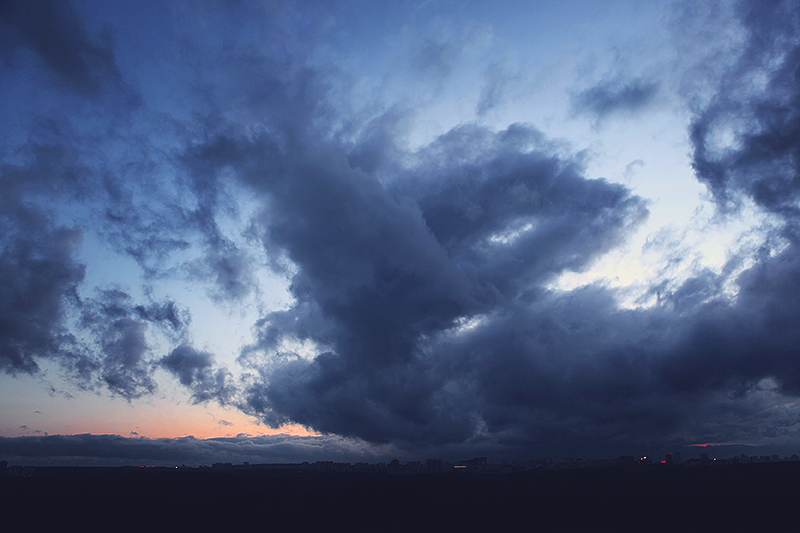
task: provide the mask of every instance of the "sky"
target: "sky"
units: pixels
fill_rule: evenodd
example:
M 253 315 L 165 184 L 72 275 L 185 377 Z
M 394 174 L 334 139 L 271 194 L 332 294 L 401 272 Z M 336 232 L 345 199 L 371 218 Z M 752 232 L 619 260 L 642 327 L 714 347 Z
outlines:
M 369 461 L 486 456 L 491 460 L 662 454 L 668 451 L 790 454 L 800 450 L 800 10 L 798 1 L 415 1 L 195 1 L 155 2 L 11 1 L 0 6 L 0 458 L 27 464 L 199 464 L 215 462 Z

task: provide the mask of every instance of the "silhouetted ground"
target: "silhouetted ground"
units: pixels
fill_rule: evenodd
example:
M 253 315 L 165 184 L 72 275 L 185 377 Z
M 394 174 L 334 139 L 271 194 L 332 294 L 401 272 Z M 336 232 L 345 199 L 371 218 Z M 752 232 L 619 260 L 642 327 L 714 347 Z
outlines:
M 373 474 L 248 470 L 228 471 L 145 468 L 37 468 L 34 477 L 0 477 L 0 503 L 5 523 L 16 516 L 29 526 L 60 526 L 75 524 L 85 529 L 199 527 L 203 530 L 247 526 L 262 530 L 287 527 L 300 531 L 342 525 L 349 531 L 470 530 L 510 528 L 534 531 L 800 531 L 800 463 L 780 463 L 694 467 L 646 466 L 527 472 L 516 474 L 453 473 L 404 476 Z

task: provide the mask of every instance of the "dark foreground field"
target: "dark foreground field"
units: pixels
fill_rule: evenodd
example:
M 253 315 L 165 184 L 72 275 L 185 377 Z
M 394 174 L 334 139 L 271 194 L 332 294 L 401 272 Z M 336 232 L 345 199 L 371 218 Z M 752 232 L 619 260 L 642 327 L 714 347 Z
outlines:
M 327 529 L 353 531 L 453 531 L 457 530 L 572 531 L 800 531 L 800 462 L 699 467 L 646 466 L 533 472 L 514 474 L 453 473 L 406 476 L 372 474 L 243 470 L 238 471 L 186 470 L 143 468 L 37 468 L 33 477 L 0 476 L 0 505 L 5 523 L 24 523 L 29 527 L 77 525 L 83 530 L 198 528 L 202 530 L 247 526 L 260 532 L 280 529 L 307 530 Z

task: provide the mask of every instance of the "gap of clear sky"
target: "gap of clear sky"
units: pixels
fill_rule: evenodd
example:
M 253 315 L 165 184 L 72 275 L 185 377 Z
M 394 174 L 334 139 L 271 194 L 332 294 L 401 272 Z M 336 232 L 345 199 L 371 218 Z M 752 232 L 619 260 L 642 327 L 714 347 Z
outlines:
M 0 455 L 41 462 L 133 460 L 133 455 L 198 460 L 211 452 L 254 461 L 473 455 L 528 458 L 552 455 L 600 457 L 679 450 L 706 443 L 786 454 L 798 443 L 800 379 L 800 7 L 796 1 L 750 1 L 324 2 L 102 2 L 6 1 L 0 9 L 0 385 Z

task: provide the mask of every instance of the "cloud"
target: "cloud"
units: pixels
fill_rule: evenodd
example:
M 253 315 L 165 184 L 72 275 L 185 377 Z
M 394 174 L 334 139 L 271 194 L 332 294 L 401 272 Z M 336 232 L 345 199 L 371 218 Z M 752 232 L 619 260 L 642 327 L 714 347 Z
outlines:
M 613 114 L 622 113 L 634 113 L 646 108 L 652 102 L 659 90 L 659 83 L 643 80 L 635 80 L 629 81 L 615 80 L 613 81 L 605 81 L 572 96 L 572 104 L 573 112 L 577 114 L 585 114 L 599 119 L 603 119 Z
M 480 409 L 461 386 L 475 379 L 436 350 L 465 321 L 484 315 L 493 319 L 542 298 L 542 285 L 563 271 L 583 269 L 646 216 L 645 203 L 620 186 L 581 177 L 579 163 L 557 156 L 539 132 L 521 124 L 497 133 L 477 127 L 459 127 L 414 154 L 417 161 L 393 187 L 384 188 L 375 178 L 351 166 L 337 152 L 301 147 L 296 153 L 280 154 L 269 139 L 216 139 L 197 155 L 221 167 L 240 169 L 240 179 L 273 198 L 270 211 L 264 214 L 265 239 L 285 251 L 297 270 L 290 287 L 298 305 L 266 316 L 261 324 L 258 343 L 247 350 L 245 360 L 264 373 L 262 383 L 253 383 L 246 392 L 249 407 L 272 425 L 294 421 L 323 431 L 383 442 L 445 443 L 470 439 L 480 424 Z M 258 354 L 267 359 L 286 342 L 309 342 L 320 348 L 312 360 L 283 351 L 285 360 L 258 367 Z
M 178 377 L 181 383 L 192 390 L 192 397 L 195 403 L 205 402 L 211 400 L 216 400 L 223 404 L 228 403 L 234 393 L 231 375 L 223 369 L 212 370 L 214 359 L 210 353 L 197 351 L 193 347 L 184 344 L 175 348 L 170 354 L 159 361 L 160 365 Z
M 411 51 L 410 64 L 422 78 L 427 78 L 440 82 L 452 75 L 459 65 L 469 58 L 471 54 L 490 45 L 493 39 L 492 30 L 488 25 L 471 24 L 461 28 L 456 28 L 445 18 L 434 16 L 427 20 L 421 19 L 416 27 L 405 36 L 410 39 Z M 403 29 L 409 32 L 409 27 Z
M 484 77 L 485 83 L 481 90 L 480 96 L 476 108 L 476 113 L 479 117 L 484 115 L 499 105 L 502 101 L 505 95 L 509 81 L 515 78 L 509 71 L 509 67 L 505 64 L 501 62 L 492 62 L 487 66 Z
M 622 186 L 584 177 L 580 160 L 530 126 L 515 125 L 498 132 L 472 125 L 460 125 L 413 152 L 405 153 L 396 139 L 403 114 L 396 110 L 376 121 L 352 145 L 340 146 L 296 116 L 288 140 L 280 131 L 243 134 L 231 129 L 191 148 L 185 157 L 211 177 L 229 173 L 267 205 L 256 225 L 268 254 L 282 256 L 291 264 L 293 307 L 267 314 L 256 325 L 257 341 L 243 350 L 239 361 L 254 373 L 243 383 L 244 409 L 274 426 L 293 421 L 322 431 L 418 450 L 456 445 L 489 449 L 614 453 L 620 446 L 683 445 L 724 421 L 729 435 L 757 435 L 768 428 L 769 401 L 792 403 L 796 328 L 772 327 L 766 317 L 794 313 L 792 268 L 780 268 L 792 255 L 777 255 L 746 270 L 702 271 L 684 282 L 659 287 L 660 303 L 655 308 L 620 310 L 615 292 L 598 284 L 563 293 L 546 288 L 560 273 L 588 268 L 595 258 L 617 245 L 647 216 L 646 203 Z M 575 97 L 575 107 L 599 118 L 642 109 L 654 99 L 661 85 L 636 80 L 601 84 Z M 750 281 L 762 270 L 784 289 L 773 294 L 781 311 L 773 313 L 750 297 L 758 284 Z M 731 301 L 721 287 L 737 284 L 740 296 Z M 790 423 L 778 438 L 791 439 L 795 428 Z M 753 359 L 766 348 L 769 356 Z
M 87 466 L 96 465 L 112 466 L 134 464 L 172 466 L 184 464 L 191 466 L 209 465 L 218 462 L 244 463 L 299 463 L 305 461 L 313 462 L 320 460 L 350 462 L 366 461 L 373 462 L 391 460 L 391 450 L 372 447 L 355 439 L 347 439 L 335 436 L 305 437 L 278 435 L 254 437 L 241 435 L 236 437 L 205 439 L 186 437 L 171 439 L 151 439 L 140 437 L 130 438 L 114 435 L 79 434 L 20 437 L 14 438 L 0 437 L 0 455 L 12 463 L 43 465 Z
M 81 302 L 81 326 L 93 335 L 96 345 L 90 347 L 101 381 L 109 390 L 128 399 L 132 399 L 154 392 L 157 386 L 153 377 L 154 365 L 151 354 L 152 349 L 147 337 L 149 326 L 154 325 L 172 342 L 182 339 L 189 321 L 187 312 L 179 310 L 174 301 L 153 302 L 148 305 L 136 304 L 130 295 L 119 289 L 100 290 L 98 296 Z
M 84 386 L 134 399 L 157 391 L 156 369 L 173 374 L 196 402 L 220 401 L 277 426 L 291 421 L 336 436 L 288 442 L 277 438 L 263 440 L 267 460 L 330 453 L 354 458 L 368 442 L 404 452 L 473 450 L 522 455 L 618 455 L 621 447 L 683 445 L 692 442 L 796 438 L 800 373 L 800 252 L 798 225 L 798 111 L 796 2 L 739 3 L 736 12 L 747 36 L 735 59 L 714 64 L 708 98 L 690 99 L 692 160 L 698 178 L 729 215 L 748 201 L 771 216 L 763 246 L 754 253 L 738 252 L 720 270 L 698 269 L 681 282 L 666 268 L 650 288 L 655 306 L 621 310 L 616 290 L 598 282 L 571 291 L 556 288 L 560 275 L 589 270 L 597 259 L 623 242 L 647 218 L 647 203 L 626 187 L 587 175 L 580 155 L 527 124 L 491 129 L 466 122 L 409 149 L 415 114 L 400 102 L 350 102 L 363 94 L 319 44 L 332 20 L 300 5 L 189 8 L 176 30 L 182 42 L 158 60 L 172 75 L 140 107 L 112 113 L 96 96 L 123 79 L 111 42 L 95 39 L 70 5 L 45 2 L 0 7 L 4 60 L 35 86 L 65 88 L 81 97 L 60 99 L 56 112 L 39 106 L 14 115 L 15 130 L 3 147 L 0 259 L 0 365 L 6 373 L 35 373 L 43 361 L 58 361 Z M 192 343 L 190 315 L 176 298 L 134 298 L 135 290 L 118 286 L 84 287 L 100 254 L 78 246 L 85 237 L 137 261 L 147 284 L 190 281 L 218 303 L 250 304 L 259 297 L 259 260 L 290 279 L 291 304 L 278 309 L 261 300 L 252 343 L 240 352 L 241 380 Z M 245 457 L 246 439 L 156 441 L 105 436 L 2 442 L 15 452 L 101 457 L 104 442 L 113 461 L 142 457 L 179 462 Z M 460 32 L 442 24 L 411 43 L 410 63 L 427 106 L 466 73 L 464 65 L 490 48 L 491 37 L 481 28 Z M 572 95 L 573 112 L 598 119 L 644 111 L 668 86 L 648 79 L 613 78 Z M 501 103 L 509 74 L 503 64 L 480 57 L 481 91 L 473 107 L 482 116 Z
M 295 421 L 324 431 L 413 448 L 480 441 L 512 449 L 612 453 L 620 446 L 683 446 L 723 421 L 729 436 L 765 436 L 776 421 L 765 417 L 775 402 L 789 402 L 796 393 L 798 325 L 785 318 L 798 315 L 794 248 L 761 261 L 730 281 L 733 270 L 703 272 L 661 293 L 661 305 L 651 309 L 618 310 L 614 291 L 596 285 L 559 294 L 543 288 L 557 273 L 585 268 L 595 256 L 612 247 L 647 214 L 643 202 L 620 186 L 581 177 L 578 163 L 556 156 L 541 134 L 521 125 L 496 133 L 473 127 L 458 127 L 415 154 L 420 162 L 386 190 L 326 152 L 324 166 L 308 154 L 299 165 L 284 165 L 280 174 L 252 164 L 252 153 L 273 154 L 266 140 L 242 143 L 225 162 L 248 170 L 241 177 L 277 197 L 264 225 L 273 244 L 284 249 L 298 270 L 291 285 L 298 305 L 263 318 L 258 343 L 248 348 L 245 361 L 259 369 L 263 378 L 246 389 L 247 406 L 272 425 Z M 318 347 L 315 357 L 280 350 L 286 340 L 309 341 Z M 780 416 L 784 430 L 772 436 L 787 442 L 796 436 L 797 426 Z M 739 284 L 739 296 L 731 303 L 720 288 L 729 281 Z M 257 353 L 281 355 L 259 368 Z M 777 389 L 763 384 L 776 379 Z
M 708 187 L 719 207 L 728 212 L 748 201 L 777 217 L 775 225 L 770 231 L 772 238 L 754 258 L 756 265 L 741 274 L 738 313 L 743 328 L 729 331 L 730 339 L 739 339 L 728 353 L 716 355 L 722 367 L 735 360 L 751 373 L 774 374 L 786 394 L 797 395 L 797 362 L 800 357 L 797 347 L 800 324 L 794 319 L 800 312 L 796 299 L 800 292 L 800 211 L 797 204 L 800 193 L 800 118 L 800 92 L 796 70 L 800 55 L 800 37 L 796 23 L 790 15 L 800 7 L 795 1 L 769 3 L 745 2 L 737 4 L 737 12 L 746 33 L 746 41 L 735 61 L 718 81 L 717 92 L 707 105 L 697 110 L 690 128 L 693 147 L 693 163 L 698 179 Z M 751 334 L 752 338 L 742 339 L 743 332 Z M 753 80 L 760 77 L 763 83 L 754 84 Z
M 5 2 L 0 10 L 0 42 L 5 62 L 13 64 L 24 61 L 21 50 L 32 51 L 46 67 L 59 81 L 83 96 L 97 96 L 106 82 L 119 83 L 121 78 L 110 42 L 98 43 L 93 40 L 69 3 L 48 0 L 36 2 L 14 1 Z
M 174 130 L 187 127 L 146 108 L 124 105 L 98 97 L 116 93 L 127 95 L 111 44 L 111 26 L 103 43 L 93 37 L 78 12 L 68 3 L 42 2 L 10 2 L 0 7 L 0 42 L 7 64 L 21 78 L 42 89 L 58 90 L 57 108 L 49 109 L 38 100 L 23 110 L 8 109 L 13 130 L 4 139 L 0 172 L 5 193 L 0 209 L 5 234 L 0 239 L 0 289 L 4 296 L 0 308 L 0 368 L 7 372 L 37 372 L 43 359 L 58 361 L 82 388 L 106 388 L 129 399 L 155 391 L 152 327 L 170 343 L 184 344 L 189 313 L 172 300 L 137 302 L 123 290 L 83 286 L 87 269 L 91 272 L 98 257 L 81 249 L 82 237 L 133 258 L 145 272 L 145 282 L 179 278 L 201 283 L 215 298 L 238 301 L 250 295 L 256 285 L 250 256 L 219 227 L 219 218 L 232 212 L 237 200 L 228 196 L 224 183 L 202 181 L 200 171 L 176 159 L 164 139 L 180 144 L 187 139 Z M 64 89 L 92 101 L 79 101 L 65 96 Z M 14 97 L 12 84 L 4 88 Z
M 162 322 L 168 323 L 171 328 L 176 331 L 180 330 L 184 325 L 185 319 L 181 316 L 181 312 L 177 308 L 175 302 L 171 301 L 158 303 L 153 303 L 148 306 L 139 305 L 135 307 L 136 313 L 144 320 L 157 323 Z
M 47 215 L 32 207 L 3 204 L 0 208 L 5 230 L 0 242 L 0 350 L 0 368 L 11 373 L 21 372 L 32 373 L 38 370 L 37 358 L 62 358 L 81 368 L 85 368 L 85 360 L 75 350 L 76 341 L 65 327 L 64 316 L 71 299 L 74 303 L 76 286 L 84 279 L 85 266 L 75 261 L 74 254 L 81 240 L 81 233 L 77 229 L 58 226 Z
M 797 82 L 797 66 L 800 61 L 800 38 L 792 15 L 798 6 L 796 2 L 784 1 L 767 3 L 743 2 L 737 6 L 747 36 L 747 40 L 735 63 L 719 80 L 715 98 L 695 114 L 691 127 L 691 137 L 693 148 L 693 164 L 699 179 L 707 186 L 721 206 L 738 204 L 742 195 L 765 209 L 787 216 L 796 222 L 800 213 L 797 204 L 800 194 L 800 140 L 800 89 Z M 759 79 L 764 80 L 760 85 L 753 82 Z

